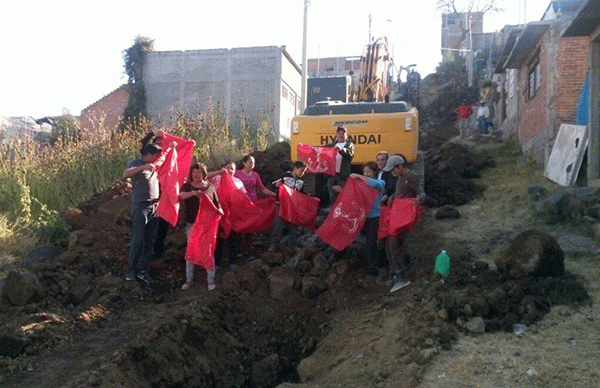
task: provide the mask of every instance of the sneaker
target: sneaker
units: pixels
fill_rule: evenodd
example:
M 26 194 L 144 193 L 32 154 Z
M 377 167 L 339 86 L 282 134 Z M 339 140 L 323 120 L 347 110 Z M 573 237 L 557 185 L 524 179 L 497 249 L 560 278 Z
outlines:
M 136 276 L 134 272 L 128 271 L 127 270 L 125 277 L 125 281 L 132 281 L 136 279 Z
M 137 279 L 147 284 L 150 284 L 155 283 L 155 280 L 151 277 L 147 271 L 143 271 L 145 272 L 142 272 L 137 275 Z
M 181 288 L 183 290 L 188 290 L 191 286 L 191 284 L 186 282 L 186 283 L 183 284 Z
M 395 278 L 392 286 L 390 290 L 390 293 L 400 290 L 402 288 L 407 286 L 411 283 L 410 280 L 404 278 L 398 277 L 396 278 Z
M 216 288 L 216 284 L 212 283 L 209 283 L 208 286 L 208 290 L 211 291 L 215 289 Z

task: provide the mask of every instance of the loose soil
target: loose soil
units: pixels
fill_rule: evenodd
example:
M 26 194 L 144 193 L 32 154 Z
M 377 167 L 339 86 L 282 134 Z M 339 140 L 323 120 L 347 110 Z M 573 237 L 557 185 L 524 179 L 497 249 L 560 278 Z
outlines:
M 503 142 L 489 139 L 475 144 L 438 143 L 441 151 L 428 157 L 429 175 L 447 190 L 458 186 L 457 193 L 471 196 L 463 202 L 447 196 L 445 202 L 457 205 L 461 218 L 441 220 L 434 218 L 436 208 L 430 207 L 410 234 L 412 260 L 411 285 L 391 295 L 384 277 L 369 280 L 364 276 L 365 256 L 359 243 L 348 249 L 337 263 L 330 262 L 326 249 L 316 246 L 306 248 L 286 247 L 270 253 L 262 235 L 255 242 L 259 258 L 235 269 L 223 268 L 218 272 L 218 289 L 209 293 L 202 279 L 188 291 L 180 291 L 184 276 L 181 258 L 185 243 L 181 228 L 172 229 L 167 239 L 167 258 L 153 263 L 152 271 L 160 281 L 158 286 L 148 287 L 122 280 L 130 236 L 127 218 L 128 188 L 119 183 L 79 207 L 83 214 L 74 215 L 84 226 L 72 234 L 67 251 L 54 260 L 34 267 L 44 293 L 37 302 L 18 307 L 1 302 L 2 334 L 24 341 L 24 350 L 14 358 L 0 356 L 0 385 L 26 387 L 111 387 L 116 386 L 199 387 L 594 387 L 600 365 L 597 297 L 600 290 L 600 275 L 594 263 L 600 249 L 586 227 L 577 225 L 548 225 L 535 216 L 526 188 L 539 185 L 552 192 L 558 188 L 543 177 L 540 170 Z M 545 230 L 558 240 L 566 255 L 567 274 L 563 278 L 511 280 L 494 270 L 493 259 L 501 255 L 518 233 L 530 229 Z M 452 259 L 451 275 L 446 280 L 432 273 L 435 256 L 444 248 Z M 485 320 L 486 333 L 476 335 L 466 328 L 477 315 Z M 450 126 L 431 130 L 430 138 L 442 139 L 455 129 Z M 453 183 L 452 176 L 460 176 L 475 189 Z M 519 335 L 513 333 L 514 324 L 526 324 L 527 330 Z M 434 192 L 438 207 L 443 193 Z M 454 171 L 461 160 L 466 169 Z M 449 172 L 447 183 L 440 177 Z M 434 155 L 445 155 L 432 163 Z M 288 289 L 280 285 L 290 280 Z

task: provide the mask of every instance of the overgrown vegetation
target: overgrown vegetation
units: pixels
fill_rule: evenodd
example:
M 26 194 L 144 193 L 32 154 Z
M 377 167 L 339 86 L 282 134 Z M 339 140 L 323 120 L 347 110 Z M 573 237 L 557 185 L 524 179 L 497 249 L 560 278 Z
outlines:
M 247 126 L 244 136 L 236 140 L 230 136 L 228 123 L 225 115 L 219 107 L 210 104 L 206 110 L 193 116 L 185 115 L 180 112 L 173 112 L 171 124 L 157 129 L 145 119 L 139 120 L 135 126 L 123 131 L 99 126 L 91 130 L 81 130 L 74 116 L 65 117 L 65 125 L 56 129 L 57 137 L 53 143 L 38 142 L 28 133 L 10 142 L 0 144 L 0 254 L 7 253 L 22 255 L 36 244 L 54 241 L 67 237 L 69 229 L 57 212 L 67 207 L 76 206 L 94 193 L 102 191 L 119 179 L 128 162 L 139 154 L 140 140 L 147 132 L 160 130 L 197 141 L 193 158 L 205 163 L 211 168 L 216 168 L 227 160 L 238 160 L 243 154 L 266 148 L 268 135 L 271 131 L 270 120 L 266 117 L 254 126 Z M 79 129 L 76 133 L 71 128 Z

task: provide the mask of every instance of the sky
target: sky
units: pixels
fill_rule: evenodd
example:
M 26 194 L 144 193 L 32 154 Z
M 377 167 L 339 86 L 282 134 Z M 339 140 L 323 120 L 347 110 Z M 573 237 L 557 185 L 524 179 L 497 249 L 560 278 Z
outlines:
M 261 46 L 284 46 L 298 64 L 302 62 L 304 0 L 216 0 L 205 1 L 105 0 L 98 2 L 79 0 L 22 0 L 1 2 L 0 10 L 0 116 L 30 116 L 36 118 L 61 115 L 65 112 L 78 116 L 82 110 L 126 82 L 123 70 L 122 51 L 131 46 L 137 34 L 155 39 L 155 51 L 188 50 Z M 395 65 L 415 64 L 423 76 L 433 72 L 440 59 L 441 12 L 436 9 L 436 0 L 370 0 L 362 2 L 343 0 L 310 0 L 308 19 L 307 58 L 342 56 L 360 56 L 369 37 L 369 15 L 371 15 L 371 37 L 387 36 L 391 46 Z M 549 0 L 497 0 L 506 11 L 484 17 L 484 33 L 499 30 L 505 25 L 541 19 Z

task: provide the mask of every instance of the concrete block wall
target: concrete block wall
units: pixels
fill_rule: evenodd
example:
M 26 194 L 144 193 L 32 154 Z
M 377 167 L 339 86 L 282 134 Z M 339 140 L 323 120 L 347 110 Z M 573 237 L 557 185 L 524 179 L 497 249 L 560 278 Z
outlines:
M 243 48 L 160 52 L 149 53 L 144 70 L 144 81 L 146 89 L 148 114 L 151 120 L 160 123 L 168 123 L 174 109 L 178 109 L 184 113 L 192 115 L 206 110 L 211 105 L 226 115 L 233 135 L 238 136 L 242 120 L 254 124 L 268 117 L 274 130 L 275 141 L 280 137 L 280 93 L 282 81 L 299 89 L 295 90 L 299 95 L 300 73 L 288 71 L 284 74 L 282 68 L 284 62 L 289 60 L 283 55 L 284 47 L 270 46 Z
M 90 130 L 97 129 L 100 124 L 107 129 L 113 129 L 117 127 L 122 117 L 129 100 L 129 90 L 128 85 L 123 85 L 94 103 L 82 110 L 80 114 L 80 120 L 81 128 Z

